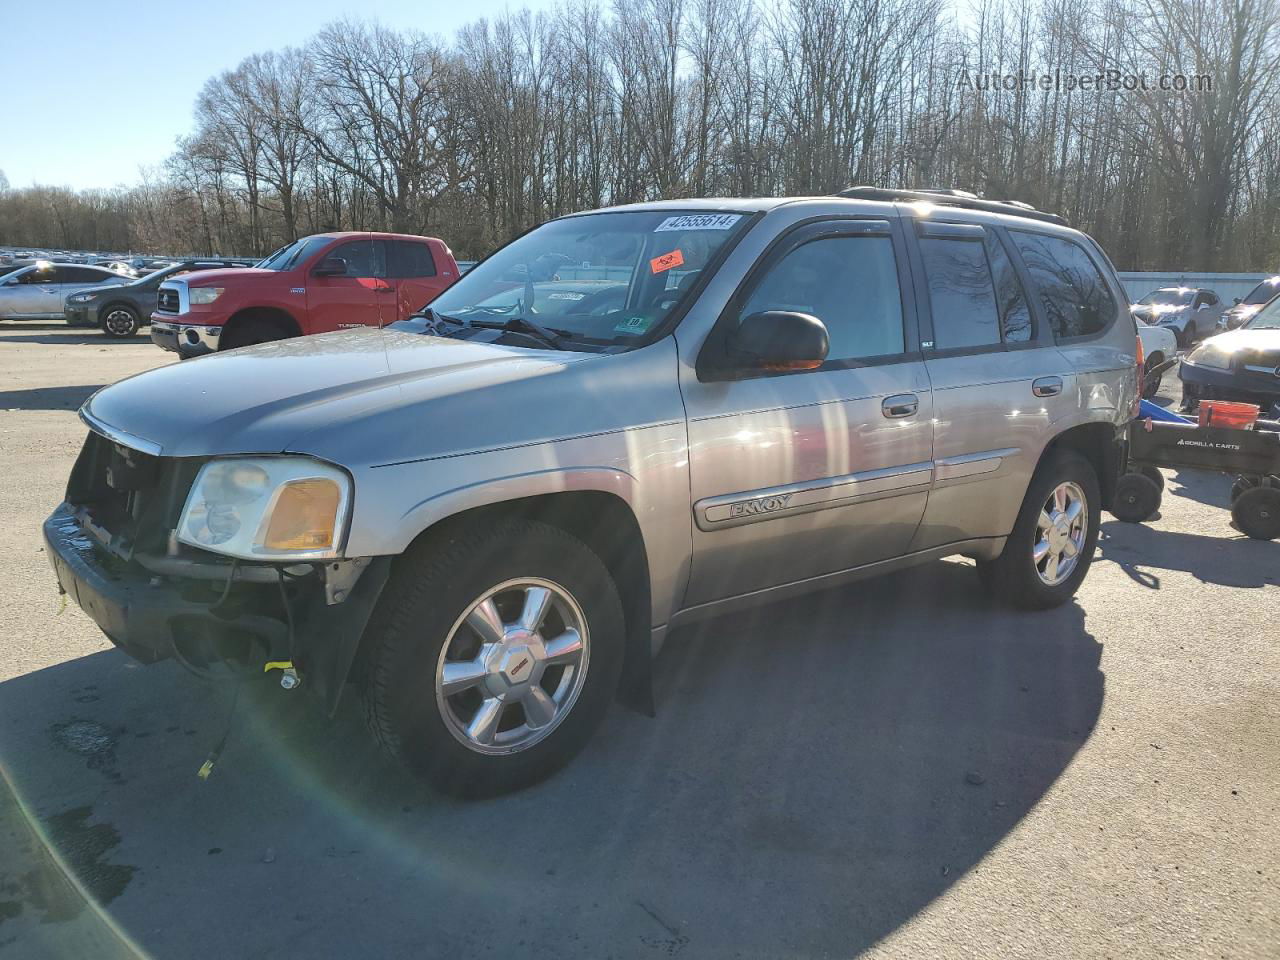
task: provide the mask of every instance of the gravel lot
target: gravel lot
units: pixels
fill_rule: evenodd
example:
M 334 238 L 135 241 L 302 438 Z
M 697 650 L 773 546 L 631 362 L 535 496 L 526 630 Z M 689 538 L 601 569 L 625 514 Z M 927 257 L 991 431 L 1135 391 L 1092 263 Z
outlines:
M 73 411 L 97 386 L 170 360 L 143 338 L 123 345 L 63 328 L 0 323 L 0 529 L 7 531 L 0 692 L 0 952 L 17 957 L 159 956 L 738 957 L 1278 957 L 1280 938 L 1280 543 L 1249 542 L 1228 526 L 1226 478 L 1171 470 L 1162 515 L 1143 527 L 1104 521 L 1099 556 L 1076 603 L 1048 614 L 1016 614 L 988 607 L 967 564 L 950 562 L 704 624 L 673 636 L 656 666 L 657 719 L 615 709 L 585 754 L 563 774 L 526 793 L 470 806 L 438 798 L 374 753 L 352 698 L 331 722 L 305 697 L 263 682 L 245 688 L 224 758 L 207 783 L 194 774 L 227 725 L 232 691 L 202 686 L 171 663 L 142 668 L 113 650 L 74 606 L 61 614 L 38 525 L 57 502 L 84 432 Z

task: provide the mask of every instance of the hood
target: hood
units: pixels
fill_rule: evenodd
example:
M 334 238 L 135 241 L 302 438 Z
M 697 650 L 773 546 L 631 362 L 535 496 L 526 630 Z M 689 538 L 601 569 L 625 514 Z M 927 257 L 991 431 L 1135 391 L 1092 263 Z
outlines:
M 88 400 L 83 410 L 91 420 L 159 446 L 163 456 L 187 457 L 242 453 L 305 453 L 353 468 L 444 456 L 612 431 L 624 426 L 681 418 L 674 343 L 613 355 L 522 348 L 389 330 L 361 329 L 274 342 L 168 365 L 103 388 Z
M 1240 328 L 1205 339 L 1204 343 L 1234 353 L 1245 351 L 1252 353 L 1280 353 L 1280 329 L 1254 329 Z
M 180 280 L 194 286 L 201 286 L 214 285 L 222 281 L 244 278 L 268 277 L 278 277 L 283 276 L 284 272 L 257 268 L 244 267 L 242 268 L 216 268 L 195 271 L 167 279 L 164 283 L 173 280 Z
M 1280 329 L 1269 329 L 1253 330 L 1243 327 L 1208 338 L 1204 343 L 1211 343 L 1216 347 L 1233 351 L 1240 349 L 1280 349 Z

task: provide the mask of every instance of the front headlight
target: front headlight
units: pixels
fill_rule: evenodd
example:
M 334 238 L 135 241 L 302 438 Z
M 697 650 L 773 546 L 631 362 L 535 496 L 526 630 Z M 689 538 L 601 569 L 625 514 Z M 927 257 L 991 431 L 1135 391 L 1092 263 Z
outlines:
M 194 305 L 206 305 L 215 301 L 223 292 L 225 288 L 211 287 L 195 287 L 189 289 L 189 302 Z
M 1190 364 L 1210 368 L 1227 370 L 1231 368 L 1231 353 L 1221 347 L 1210 344 L 1205 344 L 1193 350 L 1186 360 Z
M 337 556 L 347 522 L 351 497 L 351 480 L 343 470 L 303 456 L 214 459 L 202 467 L 189 494 L 179 522 L 178 539 L 193 546 L 242 559 L 323 559 Z

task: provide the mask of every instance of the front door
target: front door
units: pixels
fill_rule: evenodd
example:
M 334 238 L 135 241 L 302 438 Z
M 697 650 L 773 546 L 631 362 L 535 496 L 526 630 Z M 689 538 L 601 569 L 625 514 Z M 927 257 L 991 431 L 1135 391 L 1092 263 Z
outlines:
M 932 396 L 918 348 L 913 300 L 900 229 L 884 220 L 838 219 L 799 226 L 763 256 L 726 308 L 719 323 L 733 325 L 749 314 L 767 310 L 799 311 L 820 318 L 828 329 L 830 345 L 826 364 L 815 370 L 704 384 L 691 377 L 682 384 L 688 417 L 694 548 L 687 607 L 888 559 L 905 553 L 925 509 L 931 477 Z
M 337 258 L 346 264 L 345 274 L 330 276 L 311 276 L 307 283 L 308 312 L 310 321 L 308 333 L 318 333 L 365 326 L 378 327 L 382 325 L 384 308 L 383 303 L 387 301 L 394 303 L 395 287 L 387 280 L 385 245 L 383 240 L 361 238 L 340 244 L 324 254 L 321 260 Z

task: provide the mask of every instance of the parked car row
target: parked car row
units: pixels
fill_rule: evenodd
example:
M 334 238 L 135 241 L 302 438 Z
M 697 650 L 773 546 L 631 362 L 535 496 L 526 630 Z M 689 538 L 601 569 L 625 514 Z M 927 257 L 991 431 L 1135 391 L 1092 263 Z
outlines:
M 1183 387 L 1182 409 L 1192 412 L 1202 399 L 1233 400 L 1258 404 L 1265 415 L 1280 416 L 1280 275 L 1262 280 L 1245 298 L 1237 298 L 1231 307 L 1221 311 L 1222 303 L 1216 292 L 1205 288 L 1171 287 L 1156 289 L 1131 306 L 1144 348 L 1148 371 L 1187 350 L 1177 368 Z M 1154 396 L 1160 385 L 1159 374 L 1147 378 L 1144 396 Z

